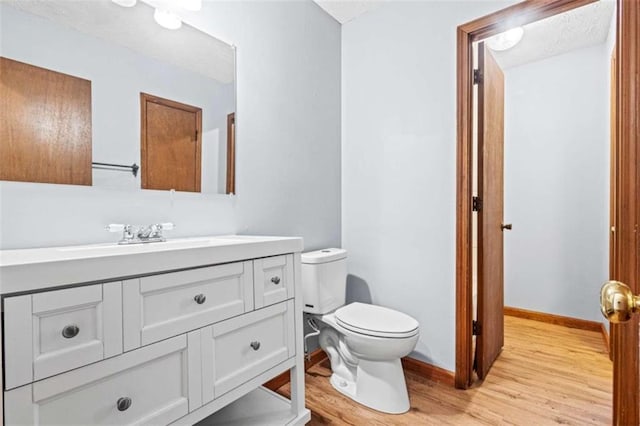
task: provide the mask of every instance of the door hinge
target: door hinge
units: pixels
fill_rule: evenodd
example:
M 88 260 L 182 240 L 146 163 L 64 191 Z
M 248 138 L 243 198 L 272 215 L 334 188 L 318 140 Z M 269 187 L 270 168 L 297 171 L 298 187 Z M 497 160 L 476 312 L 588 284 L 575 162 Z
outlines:
M 482 201 L 479 197 L 475 196 L 472 199 L 472 211 L 476 211 L 477 212 L 481 210 L 482 206 Z
M 474 69 L 473 72 L 473 84 L 478 84 L 482 83 L 482 75 L 480 70 L 478 69 Z
M 474 336 L 478 336 L 481 335 L 482 329 L 480 324 L 475 320 L 473 320 L 472 323 L 472 332 Z
M 197 129 L 195 131 L 195 140 L 193 141 L 197 142 L 198 140 L 198 135 L 199 133 Z

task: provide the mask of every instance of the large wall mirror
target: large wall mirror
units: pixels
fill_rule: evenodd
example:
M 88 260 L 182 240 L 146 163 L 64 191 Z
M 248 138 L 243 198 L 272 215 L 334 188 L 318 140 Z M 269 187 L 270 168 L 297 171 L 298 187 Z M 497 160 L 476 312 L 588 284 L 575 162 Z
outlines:
M 165 29 L 154 21 L 154 8 L 140 1 L 130 7 L 123 7 L 110 0 L 72 1 L 64 0 L 0 1 L 0 180 L 89 185 L 106 188 L 171 190 L 210 193 L 235 193 L 235 111 L 236 107 L 235 48 L 183 23 L 179 29 Z

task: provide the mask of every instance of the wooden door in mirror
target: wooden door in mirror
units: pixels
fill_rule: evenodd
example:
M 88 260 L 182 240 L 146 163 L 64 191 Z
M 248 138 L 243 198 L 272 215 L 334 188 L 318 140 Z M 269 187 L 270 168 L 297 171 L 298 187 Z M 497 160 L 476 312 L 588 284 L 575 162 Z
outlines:
M 235 194 L 235 145 L 236 141 L 235 120 L 235 113 L 231 113 L 227 115 L 227 165 L 226 188 L 226 194 Z
M 200 192 L 201 188 L 202 117 L 202 111 L 200 107 L 193 106 L 147 94 L 141 92 L 141 153 L 142 189 L 171 190 L 193 192 Z
M 20 62 L 0 56 L 0 142 L 0 180 L 47 183 L 86 185 L 92 185 L 92 129 L 91 106 L 91 82 L 87 80 Z

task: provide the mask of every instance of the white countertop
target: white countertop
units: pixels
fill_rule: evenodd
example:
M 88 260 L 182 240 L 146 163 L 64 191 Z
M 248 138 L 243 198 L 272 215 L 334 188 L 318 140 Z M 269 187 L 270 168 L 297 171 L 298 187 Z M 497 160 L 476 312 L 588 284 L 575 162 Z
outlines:
M 135 276 L 262 257 L 303 251 L 303 238 L 232 235 L 218 236 L 176 239 L 160 242 L 142 244 L 120 245 L 115 243 L 13 250 L 0 250 L 0 294 L 18 293 L 62 286 L 93 282 L 102 282 Z

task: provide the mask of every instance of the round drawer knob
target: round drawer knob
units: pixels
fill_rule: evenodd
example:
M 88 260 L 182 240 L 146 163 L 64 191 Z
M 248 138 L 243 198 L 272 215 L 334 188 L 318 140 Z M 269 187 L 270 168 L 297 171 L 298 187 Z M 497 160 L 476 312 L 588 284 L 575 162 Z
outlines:
M 68 325 L 63 328 L 62 332 L 62 336 L 65 338 L 69 339 L 75 337 L 79 332 L 79 327 L 76 325 Z
M 271 282 L 277 285 L 281 282 L 281 281 L 280 277 L 276 276 L 272 278 L 271 277 Z
M 261 345 L 259 341 L 254 341 L 250 343 L 251 348 L 256 351 L 259 350 L 259 349 Z
M 201 304 L 205 303 L 206 299 L 206 296 L 203 294 L 199 294 L 195 296 L 194 299 L 197 304 Z
M 131 406 L 132 402 L 131 398 L 127 397 L 122 397 L 117 400 L 117 407 L 118 411 L 125 411 Z

